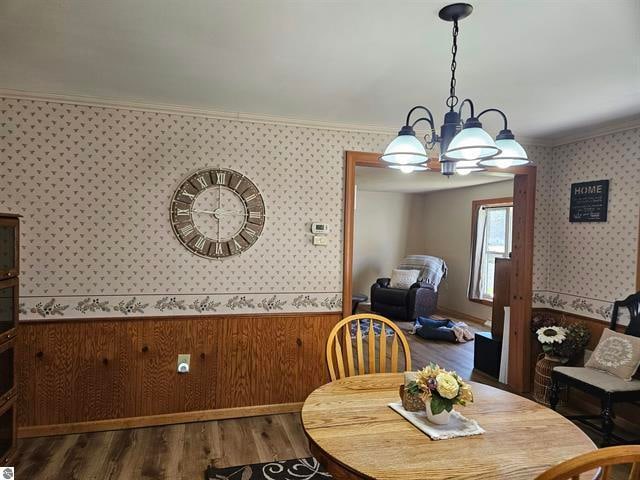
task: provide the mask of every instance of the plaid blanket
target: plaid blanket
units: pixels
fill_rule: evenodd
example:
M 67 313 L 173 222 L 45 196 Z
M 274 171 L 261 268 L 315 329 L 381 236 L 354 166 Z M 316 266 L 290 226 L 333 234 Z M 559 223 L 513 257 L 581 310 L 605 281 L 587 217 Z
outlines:
M 447 268 L 446 264 L 442 258 L 425 255 L 409 255 L 399 264 L 397 268 L 403 270 L 419 270 L 420 274 L 417 281 L 425 282 L 433 286 L 436 292 L 441 280 L 447 275 Z

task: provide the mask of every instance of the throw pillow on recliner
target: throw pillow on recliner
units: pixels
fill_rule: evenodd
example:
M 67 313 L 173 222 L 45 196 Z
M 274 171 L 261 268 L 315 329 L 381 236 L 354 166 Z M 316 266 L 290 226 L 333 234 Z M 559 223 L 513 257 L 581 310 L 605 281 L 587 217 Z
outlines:
M 419 270 L 409 270 L 393 269 L 390 284 L 391 288 L 405 289 L 409 289 L 418 279 L 420 272 Z

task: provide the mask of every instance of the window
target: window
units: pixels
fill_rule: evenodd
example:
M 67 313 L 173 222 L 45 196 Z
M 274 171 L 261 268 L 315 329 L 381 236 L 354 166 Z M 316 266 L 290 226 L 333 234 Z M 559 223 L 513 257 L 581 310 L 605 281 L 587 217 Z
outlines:
M 471 271 L 469 289 L 469 300 L 478 301 L 489 304 L 493 299 L 495 263 L 496 258 L 508 258 L 511 251 L 513 208 L 511 198 L 473 201 L 472 218 L 473 227 L 472 238 L 472 248 Z

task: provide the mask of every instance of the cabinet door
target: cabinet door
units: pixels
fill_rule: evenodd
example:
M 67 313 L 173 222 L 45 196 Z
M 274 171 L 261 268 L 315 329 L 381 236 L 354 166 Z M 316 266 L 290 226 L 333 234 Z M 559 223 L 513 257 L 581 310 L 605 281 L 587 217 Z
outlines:
M 17 218 L 0 217 L 0 280 L 4 279 L 17 277 L 19 272 L 19 222 Z
M 15 399 L 0 407 L 0 466 L 9 465 L 15 452 L 16 446 L 16 430 L 15 426 L 16 416 L 16 405 Z
M 15 394 L 16 390 L 15 338 L 3 344 L 0 344 L 0 405 L 1 405 L 8 400 Z

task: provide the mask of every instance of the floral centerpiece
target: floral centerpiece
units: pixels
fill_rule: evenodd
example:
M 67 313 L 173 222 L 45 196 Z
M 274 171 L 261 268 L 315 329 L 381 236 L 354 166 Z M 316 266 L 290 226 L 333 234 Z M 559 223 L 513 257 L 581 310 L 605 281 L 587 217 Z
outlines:
M 447 371 L 433 363 L 416 373 L 416 379 L 407 385 L 407 391 L 412 394 L 420 396 L 424 402 L 426 407 L 427 418 L 433 423 L 444 424 L 448 422 L 453 406 L 457 404 L 463 406 L 473 401 L 473 394 L 469 385 L 454 371 Z
M 574 359 L 583 353 L 591 337 L 591 333 L 583 322 L 568 323 L 564 318 L 560 321 L 548 314 L 541 314 L 535 316 L 532 320 L 532 330 L 546 355 L 551 358 L 564 362 Z

